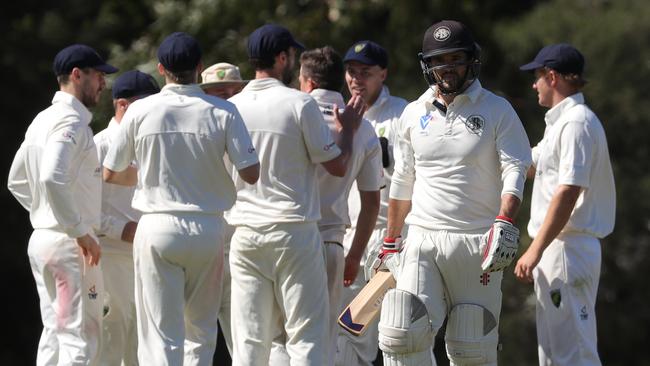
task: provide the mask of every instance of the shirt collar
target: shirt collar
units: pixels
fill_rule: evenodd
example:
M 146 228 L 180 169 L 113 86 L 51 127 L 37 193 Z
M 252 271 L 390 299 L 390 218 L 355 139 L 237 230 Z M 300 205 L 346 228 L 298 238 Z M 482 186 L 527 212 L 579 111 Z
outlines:
M 252 80 L 244 87 L 243 91 L 255 91 L 262 90 L 273 87 L 282 86 L 287 87 L 280 80 L 273 78 L 263 78 L 257 79 Z
M 342 95 L 338 92 L 333 91 L 324 89 L 313 89 L 310 94 L 319 104 L 326 104 L 330 105 L 334 104 L 339 108 L 344 108 L 345 106 L 344 100 Z
M 545 120 L 546 124 L 550 126 L 557 122 L 565 111 L 579 104 L 584 104 L 584 95 L 580 92 L 569 96 L 565 98 L 559 103 L 547 111 L 545 115 Z
M 383 104 L 389 99 L 390 95 L 390 94 L 389 90 L 387 86 L 383 85 L 379 95 L 373 105 L 369 107 L 368 112 L 374 109 L 380 109 Z
M 456 96 L 455 101 L 457 97 L 458 98 L 468 98 L 472 104 L 473 103 L 476 102 L 482 91 L 482 86 L 479 80 L 475 80 L 464 92 Z M 437 86 L 432 86 L 419 97 L 417 101 L 424 101 L 427 105 L 431 105 L 437 93 Z
M 204 94 L 203 90 L 202 90 L 198 84 L 183 84 L 167 83 L 161 90 L 161 92 L 170 92 L 178 94 L 187 95 Z
M 52 104 L 59 103 L 67 104 L 72 108 L 80 115 L 82 122 L 89 124 L 92 119 L 92 113 L 73 95 L 69 93 L 62 91 L 57 91 L 54 96 L 52 100 Z

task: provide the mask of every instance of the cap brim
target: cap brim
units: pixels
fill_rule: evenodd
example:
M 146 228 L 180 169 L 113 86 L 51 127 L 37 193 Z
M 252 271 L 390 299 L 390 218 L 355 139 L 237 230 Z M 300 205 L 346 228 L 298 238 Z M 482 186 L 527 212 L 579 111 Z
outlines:
M 108 64 L 103 64 L 101 65 L 93 66 L 92 68 L 105 73 L 106 74 L 111 74 L 115 73 L 119 71 L 119 69 L 112 66 Z
M 435 50 L 422 55 L 422 59 L 427 59 L 439 55 L 452 53 L 460 51 L 469 52 L 473 51 L 472 50 L 466 47 L 459 47 L 457 48 L 451 48 Z
M 299 42 L 294 39 L 293 42 L 292 46 L 301 50 L 304 50 L 305 48 L 305 46 L 303 44 Z
M 534 61 L 529 63 L 528 63 L 519 67 L 520 70 L 523 71 L 533 71 L 539 68 L 543 68 L 545 66 L 541 64 L 538 62 Z
M 199 85 L 202 89 L 209 88 L 214 86 L 235 85 L 243 85 L 247 84 L 250 80 L 240 80 L 242 81 L 234 80 L 228 80 L 226 81 L 220 81 L 204 83 L 199 84 Z

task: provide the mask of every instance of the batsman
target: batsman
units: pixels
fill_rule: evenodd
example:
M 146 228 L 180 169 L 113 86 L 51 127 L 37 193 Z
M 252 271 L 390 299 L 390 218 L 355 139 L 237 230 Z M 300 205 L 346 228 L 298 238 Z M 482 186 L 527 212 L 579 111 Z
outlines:
M 526 171 L 531 162 L 530 146 L 524 129 L 516 113 L 507 101 L 483 88 L 478 79 L 481 64 L 480 50 L 468 28 L 457 21 L 442 20 L 426 30 L 419 59 L 429 89 L 418 99 L 407 106 L 396 127 L 395 166 L 390 191 L 387 236 L 384 240 L 384 249 L 374 264 L 374 270 L 388 268 L 396 278 L 396 288 L 387 292 L 383 300 L 379 325 L 379 346 L 384 355 L 384 366 L 436 365 L 432 350 L 435 335 L 447 317 L 445 340 L 447 355 L 452 365 L 496 365 L 501 294 L 502 271 L 516 255 L 519 232 L 513 223 L 522 199 Z M 403 240 L 399 235 L 405 222 L 409 226 L 407 238 Z

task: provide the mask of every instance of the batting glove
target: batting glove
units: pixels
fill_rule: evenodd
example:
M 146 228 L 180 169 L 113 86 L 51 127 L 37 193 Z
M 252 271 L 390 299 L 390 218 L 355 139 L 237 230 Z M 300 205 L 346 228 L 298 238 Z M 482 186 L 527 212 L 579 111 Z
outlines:
M 520 231 L 514 224 L 513 220 L 504 216 L 497 216 L 494 223 L 488 232 L 483 236 L 482 247 L 483 252 L 482 257 L 481 267 L 484 272 L 491 272 L 500 271 L 508 267 L 515 257 L 518 249 Z
M 380 251 L 372 257 L 368 258 L 373 258 L 370 263 L 366 272 L 366 279 L 369 280 L 379 271 L 384 271 L 389 270 L 396 279 L 399 265 L 399 254 L 404 244 L 402 237 L 390 238 L 386 238 L 385 237 Z

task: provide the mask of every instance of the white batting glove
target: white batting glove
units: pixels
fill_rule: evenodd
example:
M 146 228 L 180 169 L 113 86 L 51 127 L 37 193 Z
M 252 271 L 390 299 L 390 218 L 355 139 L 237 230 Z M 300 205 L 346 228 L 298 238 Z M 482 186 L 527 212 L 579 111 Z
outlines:
M 399 254 L 404 244 L 402 237 L 390 238 L 386 237 L 383 241 L 381 249 L 378 253 L 373 253 L 373 256 L 369 256 L 368 261 L 369 265 L 366 266 L 366 280 L 370 280 L 378 271 L 384 271 L 389 270 L 396 279 L 399 265 Z
M 497 216 L 494 223 L 488 232 L 484 235 L 481 247 L 483 252 L 482 258 L 481 267 L 484 272 L 491 272 L 500 271 L 508 267 L 515 257 L 518 249 L 520 230 L 514 225 L 513 220 L 504 216 Z

